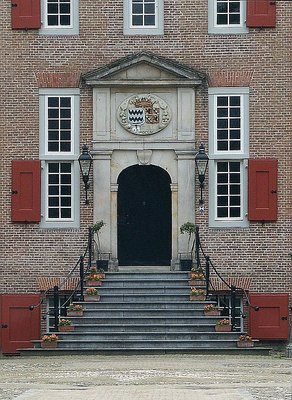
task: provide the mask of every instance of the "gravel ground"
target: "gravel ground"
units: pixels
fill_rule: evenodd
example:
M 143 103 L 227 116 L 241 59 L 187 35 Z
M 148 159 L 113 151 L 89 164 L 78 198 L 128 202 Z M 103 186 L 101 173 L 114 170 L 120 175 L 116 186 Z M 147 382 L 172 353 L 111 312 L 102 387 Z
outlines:
M 164 388 L 172 392 L 176 389 L 184 389 L 183 393 L 189 393 L 188 397 L 179 396 L 179 398 L 201 399 L 199 393 L 211 393 L 206 398 L 219 399 L 223 398 L 219 393 L 226 393 L 226 398 L 236 398 L 260 400 L 292 400 L 292 360 L 276 355 L 272 356 L 192 355 L 177 355 L 103 356 L 85 356 L 25 357 L 0 357 L 0 400 L 11 400 L 19 397 L 44 399 L 50 398 L 40 394 L 54 390 L 54 399 L 65 399 L 60 393 L 70 390 L 79 392 L 79 397 L 87 398 L 82 393 L 102 390 L 105 394 L 108 387 L 109 393 L 114 393 L 113 388 L 126 392 L 127 388 L 135 388 L 135 396 L 147 388 L 152 387 L 156 390 Z M 228 397 L 227 392 L 234 393 L 245 392 L 243 397 Z M 29 394 L 35 392 L 39 393 L 37 398 Z M 107 395 L 108 400 L 117 398 Z M 131 397 L 120 397 L 130 400 Z M 216 389 L 219 394 L 216 398 Z M 87 396 L 91 398 L 101 398 Z

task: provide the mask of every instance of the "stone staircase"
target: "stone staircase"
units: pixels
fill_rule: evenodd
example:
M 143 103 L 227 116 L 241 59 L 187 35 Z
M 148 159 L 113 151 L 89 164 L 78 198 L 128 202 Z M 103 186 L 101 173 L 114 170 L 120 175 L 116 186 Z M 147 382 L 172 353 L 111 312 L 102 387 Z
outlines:
M 75 328 L 73 332 L 59 332 L 58 349 L 41 349 L 39 341 L 34 341 L 35 349 L 21 349 L 21 354 L 53 353 L 78 353 L 153 352 L 157 353 L 178 352 L 239 352 L 250 351 L 262 353 L 265 349 L 256 347 L 249 349 L 238 349 L 236 343 L 240 332 L 217 333 L 214 328 L 217 320 L 223 317 L 205 316 L 203 309 L 206 303 L 210 304 L 210 301 L 190 301 L 189 297 L 190 289 L 187 272 L 145 272 L 145 266 L 142 272 L 108 272 L 99 289 L 101 300 L 97 302 L 84 302 L 84 316 L 70 317 Z

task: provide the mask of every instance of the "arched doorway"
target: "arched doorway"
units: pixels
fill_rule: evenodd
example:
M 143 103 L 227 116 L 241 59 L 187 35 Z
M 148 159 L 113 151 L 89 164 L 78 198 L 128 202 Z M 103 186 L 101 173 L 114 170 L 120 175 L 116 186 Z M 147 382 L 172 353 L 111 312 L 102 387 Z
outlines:
M 170 176 L 166 171 L 159 167 L 151 165 L 147 166 L 134 165 L 122 171 L 118 179 L 118 204 L 117 208 L 118 214 L 118 253 L 119 265 L 170 265 L 171 255 L 171 203 Z

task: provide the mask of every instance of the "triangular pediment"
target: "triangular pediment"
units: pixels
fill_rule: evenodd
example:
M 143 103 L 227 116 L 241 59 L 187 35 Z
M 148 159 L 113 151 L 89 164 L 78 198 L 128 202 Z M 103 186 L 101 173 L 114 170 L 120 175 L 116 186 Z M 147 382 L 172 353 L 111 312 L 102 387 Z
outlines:
M 150 84 L 161 85 L 168 84 L 186 86 L 200 85 L 205 78 L 204 74 L 191 67 L 182 64 L 177 62 L 154 54 L 149 52 L 142 52 L 130 55 L 117 60 L 111 63 L 88 72 L 82 76 L 87 85 L 98 86 L 128 85 Z

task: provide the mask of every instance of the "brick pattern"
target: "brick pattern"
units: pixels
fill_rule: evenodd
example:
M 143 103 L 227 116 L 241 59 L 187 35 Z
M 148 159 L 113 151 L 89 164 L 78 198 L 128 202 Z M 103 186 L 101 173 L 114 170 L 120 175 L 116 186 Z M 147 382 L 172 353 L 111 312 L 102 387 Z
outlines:
M 37 72 L 35 75 L 38 87 L 41 88 L 75 88 L 79 87 L 80 75 L 78 72 L 69 72 L 57 73 L 41 72 Z
M 84 206 L 84 194 L 82 182 L 80 186 L 81 200 L 81 229 L 39 229 L 37 224 L 12 224 L 10 218 L 10 203 L 11 159 L 39 159 L 39 138 L 38 87 L 78 87 L 80 75 L 131 53 L 147 50 L 191 66 L 208 75 L 210 85 L 250 86 L 250 158 L 279 158 L 279 216 L 277 221 L 263 224 L 253 221 L 247 229 L 208 229 L 208 201 L 204 215 L 196 211 L 196 221 L 200 227 L 202 242 L 206 252 L 224 276 L 243 277 L 252 276 L 251 291 L 267 292 L 292 292 L 291 281 L 291 258 L 288 254 L 291 250 L 290 230 L 291 226 L 291 74 L 291 30 L 292 10 L 287 1 L 277 2 L 277 28 L 251 29 L 246 35 L 208 35 L 207 28 L 208 2 L 204 0 L 186 0 L 179 2 L 172 0 L 165 2 L 165 35 L 157 37 L 123 36 L 123 25 L 122 2 L 109 1 L 97 2 L 87 0 L 80 2 L 80 36 L 49 36 L 39 35 L 37 30 L 19 31 L 11 30 L 11 6 L 9 2 L 0 1 L 1 61 L 1 123 L 0 146 L 3 150 L 0 180 L 1 189 L 0 208 L 0 249 L 2 270 L 0 285 L 0 293 L 26 293 L 40 290 L 36 278 L 49 275 L 61 277 L 68 273 L 86 247 L 87 227 L 93 222 L 92 205 L 92 190 L 89 191 L 90 206 Z M 208 105 L 207 84 L 197 88 L 195 113 L 196 121 L 196 149 L 201 143 L 208 144 Z M 93 122 L 92 109 L 92 89 L 81 83 L 81 143 L 91 143 Z M 204 199 L 208 198 L 207 186 L 204 190 Z M 196 199 L 200 198 L 197 184 Z
M 210 87 L 250 87 L 252 82 L 253 72 L 251 71 L 215 71 L 210 73 L 208 77 L 208 82 Z
M 224 283 L 221 279 L 212 277 L 210 281 L 210 289 L 216 291 L 216 292 L 221 291 L 225 291 L 230 292 L 230 290 L 229 286 L 234 286 L 239 289 L 249 290 L 251 286 L 252 282 L 252 278 L 248 277 L 223 277 L 223 278 L 225 282 Z

